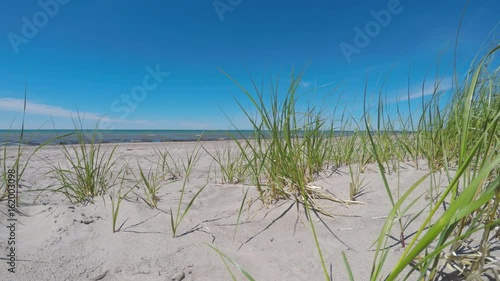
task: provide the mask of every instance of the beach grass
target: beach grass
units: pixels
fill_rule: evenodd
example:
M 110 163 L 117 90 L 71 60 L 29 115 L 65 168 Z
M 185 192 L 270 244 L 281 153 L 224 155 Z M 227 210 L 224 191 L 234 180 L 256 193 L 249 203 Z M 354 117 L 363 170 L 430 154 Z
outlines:
M 0 202 L 8 198 L 7 181 L 8 169 L 15 169 L 15 175 L 18 184 L 16 185 L 15 194 L 16 207 L 19 207 L 20 200 L 19 193 L 19 187 L 22 183 L 23 176 L 30 162 L 39 150 L 55 141 L 71 135 L 71 133 L 51 138 L 45 141 L 32 149 L 25 145 L 26 138 L 25 135 L 25 121 L 28 92 L 27 89 L 27 85 L 25 85 L 24 97 L 21 127 L 17 144 L 6 141 L 0 144 L 1 149 L 0 156 L 0 171 L 1 175 L 0 186 Z M 8 151 L 15 147 L 15 155 L 11 156 Z M 13 120 L 9 130 L 12 130 L 13 124 L 15 120 Z M 33 136 L 27 139 L 29 141 Z M 13 159 L 13 162 L 8 160 Z
M 236 142 L 245 161 L 253 184 L 255 184 L 259 192 L 260 198 L 263 202 L 270 202 L 282 199 L 292 199 L 309 207 L 318 209 L 313 198 L 331 198 L 319 190 L 309 185 L 324 168 L 325 163 L 328 162 L 331 134 L 323 131 L 325 120 L 322 115 L 322 110 L 315 107 L 308 107 L 303 114 L 297 110 L 298 98 L 296 93 L 302 77 L 302 72 L 296 75 L 292 71 L 291 82 L 286 91 L 286 97 L 280 100 L 278 88 L 279 81 L 271 82 L 268 92 L 261 88 L 253 81 L 255 94 L 252 94 L 245 89 L 235 80 L 229 76 L 228 77 L 240 87 L 257 112 L 257 116 L 253 115 L 237 101 L 240 107 L 254 128 L 254 134 L 252 139 L 244 137 L 242 141 Z
M 255 95 L 249 92 L 230 76 L 226 74 L 244 93 L 257 113 L 255 117 L 237 100 L 240 107 L 253 127 L 255 136 L 251 139 L 243 137 L 243 142 L 236 141 L 241 153 L 246 161 L 262 201 L 268 203 L 279 200 L 291 199 L 304 207 L 320 260 L 325 280 L 330 280 L 329 275 L 317 234 L 312 214 L 321 213 L 325 215 L 330 215 L 316 203 L 318 199 L 325 199 L 337 202 L 346 202 L 337 199 L 317 187 L 310 185 L 324 168 L 330 157 L 331 147 L 332 130 L 325 131 L 326 120 L 323 116 L 323 109 L 308 105 L 303 113 L 298 107 L 298 91 L 303 73 L 296 73 L 292 71 L 285 98 L 280 98 L 279 85 L 279 80 L 270 82 L 268 91 L 266 91 L 253 80 Z
M 138 164 L 139 169 L 139 173 L 140 179 L 138 185 L 143 187 L 144 196 L 138 195 L 149 207 L 153 208 L 157 208 L 160 198 L 158 193 L 163 186 L 164 182 L 163 177 L 159 176 L 156 170 L 151 167 L 146 173 L 143 168 Z
M 448 264 L 460 270 L 465 277 L 481 276 L 485 271 L 489 256 L 488 243 L 492 229 L 499 224 L 497 209 L 499 197 L 500 179 L 498 171 L 500 163 L 499 147 L 500 148 L 498 124 L 500 115 L 498 84 L 500 78 L 497 71 L 493 73 L 488 72 L 487 63 L 500 48 L 498 45 L 484 56 L 478 64 L 471 67 L 470 74 L 460 88 L 456 89 L 452 102 L 439 111 L 435 97 L 426 105 L 420 120 L 422 127 L 415 133 L 420 136 L 418 145 L 423 157 L 427 160 L 430 171 L 446 170 L 449 177 L 449 184 L 441 193 L 437 194 L 435 204 L 431 204 L 423 222 L 406 247 L 402 255 L 385 280 L 400 280 L 403 271 L 408 270 L 403 278 L 407 279 L 416 270 L 420 279 L 431 280 L 438 278 L 444 265 Z M 397 201 L 393 200 L 383 170 L 380 157 L 375 154 L 380 170 L 393 205 L 392 209 L 380 234 L 372 274 L 372 280 L 379 280 L 386 255 L 387 236 L 397 218 L 403 204 L 408 204 L 407 198 L 421 186 L 422 179 L 417 182 Z M 483 232 L 480 247 L 474 249 L 474 253 L 460 254 L 460 249 L 475 232 Z M 457 169 L 452 177 L 449 172 L 450 168 Z M 445 202 L 447 207 L 438 213 Z M 418 158 L 414 153 L 410 153 L 413 159 Z M 372 142 L 374 148 L 381 144 Z
M 351 181 L 349 185 L 349 199 L 352 201 L 356 201 L 357 198 L 362 195 L 367 184 L 363 181 L 365 180 L 361 178 L 361 165 L 356 165 L 355 169 L 354 167 L 353 169 L 353 165 L 349 165 L 349 174 L 351 178 Z
M 118 228 L 117 226 L 118 218 L 121 204 L 123 200 L 127 197 L 129 193 L 133 192 L 135 186 L 129 187 L 123 194 L 124 184 L 126 177 L 125 178 L 126 173 L 122 173 L 121 177 L 120 182 L 117 186 L 114 186 L 108 194 L 111 202 L 112 229 L 113 233 L 118 232 L 122 228 L 125 223 L 125 220 Z
M 54 192 L 63 194 L 72 203 L 94 203 L 94 197 L 104 197 L 110 188 L 117 184 L 120 174 L 124 172 L 125 166 L 119 164 L 119 157 L 115 157 L 115 152 L 118 144 L 113 145 L 108 148 L 104 148 L 102 144 L 98 139 L 98 132 L 97 128 L 89 132 L 83 129 L 83 120 L 79 119 L 79 123 L 74 123 L 77 125 L 74 133 L 78 141 L 77 145 L 62 145 L 62 152 L 67 165 L 59 163 L 47 163 L 52 168 L 48 175 L 54 176 L 55 184 L 40 190 L 42 192 Z
M 211 152 L 211 149 L 203 148 L 208 155 L 213 159 L 219 168 L 222 183 L 237 184 L 246 182 L 247 176 L 247 166 L 243 155 L 240 151 L 236 146 L 226 142 L 221 147 L 216 141 L 214 152 Z
M 184 176 L 181 190 L 180 191 L 180 196 L 177 202 L 177 208 L 173 210 L 170 207 L 170 224 L 172 232 L 172 236 L 175 238 L 177 234 L 178 229 L 183 220 L 188 213 L 190 209 L 193 205 L 196 199 L 209 183 L 208 181 L 200 188 L 198 190 L 183 208 L 184 201 L 184 197 L 186 192 L 186 188 L 189 181 L 189 178 L 194 168 L 196 163 L 200 156 L 200 151 L 202 147 L 199 139 L 191 152 L 186 150 L 186 158 L 181 160 L 182 166 L 184 170 Z
M 237 280 L 236 276 L 233 273 L 227 262 L 227 261 L 236 267 L 240 273 L 241 272 L 244 275 L 247 280 L 251 281 L 255 281 L 254 277 L 249 273 L 242 267 L 232 259 L 226 255 L 221 251 L 217 248 L 209 244 L 207 244 L 208 246 L 220 256 L 226 268 L 230 275 L 232 280 Z
M 155 148 L 155 153 L 158 158 L 158 164 L 159 168 L 162 173 L 163 180 L 177 180 L 182 178 L 181 170 L 180 165 L 177 160 L 175 160 L 171 153 L 167 149 L 163 149 Z
M 309 210 L 317 210 L 309 184 L 328 162 L 337 166 L 348 165 L 351 177 L 350 200 L 354 200 L 362 190 L 363 183 L 360 177 L 369 163 L 376 163 L 392 207 L 378 238 L 374 243 L 376 247 L 370 280 L 406 280 L 415 272 L 419 280 L 436 280 L 448 264 L 466 278 L 477 278 L 488 271 L 494 276 L 498 276 L 495 265 L 489 255 L 493 228 L 500 226 L 498 214 L 500 182 L 500 83 L 499 68 L 491 72 L 488 66 L 500 47 L 496 46 L 471 68 L 467 77 L 461 85 L 452 89 L 452 100 L 442 107 L 442 94 L 439 90 L 440 80 L 434 81 L 434 91 L 428 99 L 426 93 L 422 92 L 422 107 L 417 112 L 412 110 L 409 96 L 407 104 L 409 115 L 404 116 L 398 105 L 395 117 L 386 113 L 387 109 L 380 94 L 378 103 L 374 109 L 366 105 L 366 90 L 364 115 L 362 124 L 345 116 L 344 111 L 341 117 L 341 132 L 355 124 L 356 131 L 349 134 L 323 134 L 334 126 L 327 124 L 321 110 L 311 107 L 298 112 L 296 94 L 301 75 L 292 75 L 286 96 L 279 98 L 278 82 L 270 83 L 268 95 L 254 80 L 255 95 L 249 92 L 228 75 L 241 88 L 252 104 L 258 116 L 254 116 L 239 102 L 240 107 L 254 128 L 256 138 L 237 142 L 263 203 L 292 198 L 303 205 L 309 218 Z M 417 180 L 403 193 L 398 186 L 392 189 L 386 175 L 395 173 L 399 179 L 401 164 L 407 163 L 417 169 L 422 169 L 421 161 L 426 161 L 428 173 Z M 388 243 L 390 234 L 396 224 L 399 229 L 401 246 L 404 250 L 398 262 L 391 268 L 387 270 Z M 461 249 L 472 235 L 480 235 L 480 243 L 473 253 L 461 254 Z M 327 271 L 313 223 L 310 219 L 312 233 L 316 244 L 325 279 L 331 278 Z M 408 212 L 426 195 L 430 202 L 405 220 Z M 437 189 L 436 174 L 444 172 L 449 184 L 442 190 Z M 407 238 L 405 230 L 418 219 L 422 221 L 411 239 Z M 347 257 L 342 253 L 350 280 L 354 279 Z M 370 118 L 374 111 L 376 118 Z M 430 180 L 430 186 L 423 185 Z

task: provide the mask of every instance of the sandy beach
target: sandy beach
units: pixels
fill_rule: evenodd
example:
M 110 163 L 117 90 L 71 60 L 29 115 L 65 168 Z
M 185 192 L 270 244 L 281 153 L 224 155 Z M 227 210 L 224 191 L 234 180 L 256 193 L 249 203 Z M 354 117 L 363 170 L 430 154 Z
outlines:
M 0 75 L 0 281 L 149 281 L 218 281 L 222 280 L 273 281 L 500 281 L 500 42 L 499 1 L 415 1 L 411 0 L 359 1 L 117 1 L 38 0 L 34 1 L 1 1 L 3 38 Z
M 114 234 L 112 230 L 112 206 L 108 195 L 96 199 L 94 204 L 71 204 L 64 194 L 49 192 L 28 192 L 57 184 L 51 174 L 51 164 L 65 162 L 61 146 L 43 147 L 32 160 L 21 181 L 20 203 L 16 233 L 18 263 L 14 280 L 231 280 L 231 276 L 219 254 L 208 245 L 214 246 L 241 266 L 257 280 L 321 280 L 322 271 L 314 239 L 302 206 L 291 200 L 283 200 L 269 204 L 261 202 L 254 187 L 244 184 L 221 184 L 220 175 L 209 152 L 222 145 L 234 145 L 226 142 L 205 142 L 186 187 L 183 208 L 197 191 L 206 185 L 180 225 L 174 239 L 170 225 L 170 211 L 176 209 L 182 186 L 182 179 L 164 185 L 159 192 L 158 209 L 150 208 L 141 198 L 143 190 L 137 187 L 133 174 L 138 175 L 138 165 L 151 168 L 158 159 L 154 149 L 167 149 L 174 158 L 181 159 L 197 145 L 191 142 L 176 143 L 151 143 L 119 144 L 115 153 L 119 166 L 127 163 L 130 168 L 129 174 L 121 189 L 134 189 L 121 204 L 117 222 L 122 227 Z M 312 217 L 323 253 L 333 280 L 348 280 L 347 271 L 342 258 L 342 252 L 346 253 L 356 280 L 369 280 L 375 249 L 373 245 L 391 208 L 381 177 L 375 165 L 369 164 L 361 175 L 364 183 L 363 193 L 356 199 L 359 204 L 337 203 L 320 199 L 319 205 L 334 216 L 330 217 L 321 215 Z M 349 185 L 351 181 L 347 167 L 330 167 L 318 176 L 312 185 L 323 188 L 339 199 L 349 199 Z M 428 172 L 425 166 L 416 169 L 402 162 L 400 174 L 386 174 L 392 187 L 400 186 L 400 195 L 413 183 Z M 388 256 L 386 270 L 390 270 L 402 250 L 398 241 L 399 233 L 393 233 L 394 242 Z M 421 196 L 413 208 L 419 211 L 429 203 L 429 195 L 423 190 L 414 194 Z M 0 239 L 2 252 L 7 252 L 6 229 L 3 224 Z M 245 191 L 249 190 L 236 233 L 235 228 Z M 7 203 L 1 203 L 2 224 L 6 223 Z M 245 277 L 232 264 L 228 265 L 239 281 Z M 419 219 L 404 231 L 408 235 L 414 232 Z M 435 174 L 439 183 L 447 184 L 446 176 Z M 5 260 L 0 266 L 1 272 L 8 270 Z M 109 149 L 114 145 L 106 144 L 102 149 Z M 410 218 L 415 214 L 410 211 L 405 214 Z

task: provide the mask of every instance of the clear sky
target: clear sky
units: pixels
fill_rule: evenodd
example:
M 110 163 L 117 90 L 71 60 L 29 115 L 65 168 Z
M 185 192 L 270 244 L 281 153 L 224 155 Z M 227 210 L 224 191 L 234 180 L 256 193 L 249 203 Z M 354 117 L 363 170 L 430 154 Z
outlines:
M 279 76 L 282 89 L 289 83 L 292 68 L 305 71 L 300 91 L 304 101 L 318 102 L 323 95 L 330 94 L 330 99 L 320 104 L 328 110 L 347 110 L 360 117 L 364 84 L 368 81 L 371 102 L 382 87 L 388 103 L 403 99 L 407 96 L 409 71 L 411 66 L 410 98 L 417 96 L 424 77 L 428 80 L 427 95 L 439 69 L 442 90 L 450 89 L 452 82 L 455 38 L 465 1 L 455 0 L 358 0 L 342 1 L 320 0 L 313 1 L 213 0 L 172 1 L 164 0 L 135 1 L 131 0 L 7 0 L 0 2 L 0 130 L 19 125 L 25 81 L 27 77 L 28 100 L 26 124 L 28 128 L 64 129 L 73 127 L 72 119 L 80 112 L 90 126 L 103 116 L 107 118 L 103 127 L 111 129 L 229 129 L 229 118 L 242 128 L 248 125 L 234 99 L 249 105 L 243 94 L 219 69 L 223 70 L 250 89 L 251 76 L 259 83 Z M 472 0 L 467 9 L 459 39 L 457 72 L 462 75 L 477 52 L 483 50 L 499 35 L 498 28 L 493 30 L 499 22 L 500 0 Z

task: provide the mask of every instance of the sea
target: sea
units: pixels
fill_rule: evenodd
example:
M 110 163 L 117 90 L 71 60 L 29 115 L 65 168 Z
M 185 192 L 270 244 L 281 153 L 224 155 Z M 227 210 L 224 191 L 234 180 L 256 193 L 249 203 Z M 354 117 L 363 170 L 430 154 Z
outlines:
M 152 143 L 165 142 L 207 141 L 226 140 L 234 139 L 251 138 L 254 133 L 254 130 L 244 130 L 240 131 L 232 130 L 96 130 L 77 130 L 23 130 L 0 130 L 0 144 L 15 145 L 19 144 L 36 146 L 40 145 L 75 144 L 79 142 L 78 136 L 82 136 L 86 143 L 91 142 L 94 138 L 94 142 L 105 143 L 121 143 L 150 142 Z

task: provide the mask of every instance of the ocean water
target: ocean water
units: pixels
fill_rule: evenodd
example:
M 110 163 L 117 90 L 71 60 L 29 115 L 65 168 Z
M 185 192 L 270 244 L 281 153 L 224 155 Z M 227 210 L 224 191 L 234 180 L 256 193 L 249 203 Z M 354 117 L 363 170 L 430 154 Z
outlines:
M 251 130 L 241 131 L 219 130 L 211 130 L 207 131 L 199 130 L 106 130 L 96 131 L 90 130 L 88 131 L 82 131 L 87 142 L 91 141 L 93 135 L 99 142 L 106 143 L 118 143 L 123 142 L 127 143 L 136 142 L 168 142 L 191 141 L 204 140 L 202 141 L 225 140 L 236 138 L 241 139 L 242 137 L 251 138 L 253 131 Z M 48 142 L 51 144 L 76 144 L 78 140 L 74 130 L 24 130 L 22 143 L 26 145 L 39 145 Z M 21 130 L 0 130 L 0 144 L 6 143 L 15 145 L 20 143 Z

